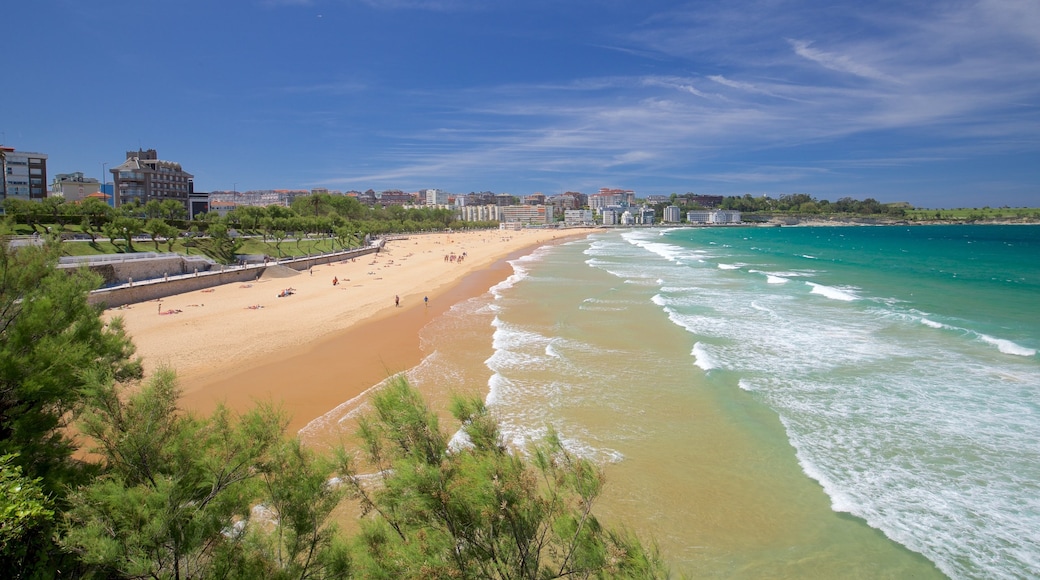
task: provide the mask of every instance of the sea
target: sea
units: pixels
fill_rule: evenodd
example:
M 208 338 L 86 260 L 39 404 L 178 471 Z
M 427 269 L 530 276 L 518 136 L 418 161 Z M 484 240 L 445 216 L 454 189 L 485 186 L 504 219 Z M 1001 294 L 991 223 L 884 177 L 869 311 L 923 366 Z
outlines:
M 595 511 L 610 525 L 622 526 L 655 543 L 676 576 L 740 578 L 1040 578 L 1040 225 L 938 225 L 928 226 L 652 228 L 602 231 L 512 260 L 513 274 L 486 294 L 459 304 L 422 330 L 425 359 L 408 376 L 438 404 L 457 391 L 484 398 L 500 421 L 507 439 L 520 450 L 539 440 L 553 426 L 569 450 L 601 465 L 608 483 Z

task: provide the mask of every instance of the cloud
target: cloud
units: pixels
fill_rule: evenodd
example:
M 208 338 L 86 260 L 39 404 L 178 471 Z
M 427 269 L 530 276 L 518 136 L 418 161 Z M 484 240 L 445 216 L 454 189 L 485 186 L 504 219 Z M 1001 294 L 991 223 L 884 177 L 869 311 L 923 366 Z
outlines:
M 814 62 L 824 67 L 835 71 L 842 72 L 869 79 L 891 82 L 897 82 L 892 77 L 883 73 L 868 65 L 856 62 L 849 56 L 825 52 L 811 47 L 812 43 L 800 40 L 788 39 L 789 43 L 797 55 Z

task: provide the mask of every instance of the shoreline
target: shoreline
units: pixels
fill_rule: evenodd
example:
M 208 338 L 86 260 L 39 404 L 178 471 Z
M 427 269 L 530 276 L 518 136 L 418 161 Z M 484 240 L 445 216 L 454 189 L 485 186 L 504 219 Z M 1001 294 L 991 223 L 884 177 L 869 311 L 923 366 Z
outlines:
M 182 409 L 209 415 L 219 402 L 239 413 L 262 401 L 280 406 L 289 416 L 293 433 L 350 399 L 359 396 L 391 375 L 408 370 L 422 362 L 420 329 L 459 302 L 482 294 L 513 273 L 508 261 L 523 256 L 544 245 L 565 242 L 595 231 L 586 228 L 569 230 L 490 231 L 424 234 L 391 241 L 381 253 L 359 259 L 334 263 L 303 272 L 271 270 L 254 283 L 224 285 L 105 311 L 105 318 L 120 316 L 145 364 L 146 376 L 162 365 L 177 372 Z M 294 290 L 290 296 L 278 297 L 285 288 Z M 400 308 L 394 305 L 395 296 L 400 298 Z
M 239 413 L 259 401 L 266 401 L 281 405 L 283 409 L 290 412 L 288 432 L 295 433 L 345 402 L 362 395 L 391 376 L 410 370 L 422 361 L 420 330 L 459 302 L 483 294 L 513 273 L 508 261 L 526 254 L 540 245 L 519 250 L 501 258 L 487 268 L 469 273 L 440 293 L 430 293 L 430 306 L 419 303 L 375 315 L 356 324 L 309 343 L 294 347 L 273 357 L 259 360 L 257 365 L 239 369 L 223 376 L 202 378 L 181 382 L 185 390 L 180 400 L 184 408 L 209 415 L 220 401 Z M 246 385 L 262 385 L 258 388 L 242 389 Z

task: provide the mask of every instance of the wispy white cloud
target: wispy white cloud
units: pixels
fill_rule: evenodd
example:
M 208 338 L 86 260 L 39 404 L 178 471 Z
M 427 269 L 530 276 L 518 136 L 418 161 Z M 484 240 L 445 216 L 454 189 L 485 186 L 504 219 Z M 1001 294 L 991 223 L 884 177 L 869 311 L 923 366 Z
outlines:
M 1038 3 L 1009 0 L 982 0 L 883 14 L 864 7 L 843 17 L 856 20 L 860 34 L 836 33 L 825 19 L 796 21 L 789 14 L 792 4 L 785 0 L 764 0 L 686 12 L 674 10 L 665 17 L 646 19 L 628 39 L 630 56 L 652 54 L 653 75 L 622 74 L 469 87 L 422 97 L 447 110 L 429 130 L 386 136 L 420 146 L 403 148 L 399 157 L 377 160 L 392 170 L 352 172 L 330 184 L 382 179 L 420 184 L 486 175 L 529 175 L 527 182 L 545 181 L 563 188 L 578 182 L 645 180 L 647 176 L 709 184 L 722 190 L 767 186 L 799 188 L 808 183 L 838 184 L 869 171 L 946 164 L 974 155 L 1039 150 L 1040 113 L 1040 36 L 1028 24 L 1040 22 Z M 833 157 L 827 144 L 863 140 L 845 159 Z M 798 160 L 789 164 L 740 161 L 758 157 Z M 928 151 L 927 143 L 957 143 L 945 151 Z M 803 16 L 812 9 L 800 4 Z M 1009 20 L 1017 20 L 1008 36 Z
M 893 78 L 869 65 L 857 62 L 847 55 L 826 52 L 812 47 L 812 43 L 804 40 L 788 39 L 789 43 L 797 55 L 814 62 L 824 67 L 835 71 L 847 73 L 864 78 L 889 82 L 896 82 Z

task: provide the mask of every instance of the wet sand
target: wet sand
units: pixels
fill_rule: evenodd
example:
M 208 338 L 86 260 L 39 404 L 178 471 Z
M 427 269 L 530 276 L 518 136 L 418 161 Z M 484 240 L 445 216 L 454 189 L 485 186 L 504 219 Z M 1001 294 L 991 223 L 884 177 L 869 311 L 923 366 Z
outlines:
M 232 284 L 107 311 L 107 316 L 121 316 L 150 372 L 160 365 L 172 367 L 178 373 L 183 408 L 205 414 L 221 402 L 240 412 L 262 400 L 279 405 L 291 416 L 290 432 L 295 432 L 343 402 L 355 397 L 392 374 L 408 370 L 421 361 L 420 331 L 427 323 L 459 301 L 481 294 L 513 272 L 505 259 L 529 253 L 539 246 L 589 234 L 589 230 L 525 230 L 513 232 L 488 231 L 414 236 L 389 242 L 381 254 L 314 267 L 312 272 L 293 272 L 286 268 L 271 268 L 258 280 L 249 284 Z M 292 288 L 292 296 L 277 297 L 284 290 Z M 394 305 L 395 295 L 400 298 L 400 307 Z M 443 259 L 454 254 L 457 261 Z

